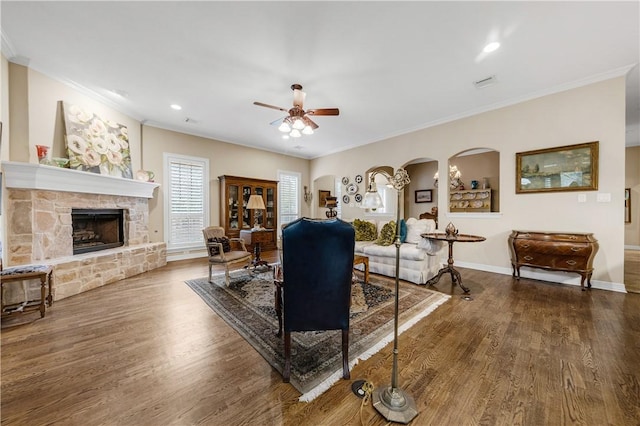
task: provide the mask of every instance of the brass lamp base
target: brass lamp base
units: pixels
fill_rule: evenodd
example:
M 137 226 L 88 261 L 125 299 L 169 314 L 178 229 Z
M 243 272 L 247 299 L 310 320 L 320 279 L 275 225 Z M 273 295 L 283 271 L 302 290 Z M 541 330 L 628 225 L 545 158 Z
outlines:
M 373 406 L 379 413 L 389 421 L 407 424 L 417 416 L 418 412 L 417 407 L 413 398 L 402 390 L 394 387 L 388 386 L 375 389 L 372 395 Z

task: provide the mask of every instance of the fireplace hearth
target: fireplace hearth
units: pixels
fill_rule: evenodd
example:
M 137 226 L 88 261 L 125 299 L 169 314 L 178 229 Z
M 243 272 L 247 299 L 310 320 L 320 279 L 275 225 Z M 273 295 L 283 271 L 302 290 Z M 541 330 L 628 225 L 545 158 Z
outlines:
M 74 255 L 124 246 L 124 209 L 72 209 L 71 215 L 73 231 L 72 235 Z

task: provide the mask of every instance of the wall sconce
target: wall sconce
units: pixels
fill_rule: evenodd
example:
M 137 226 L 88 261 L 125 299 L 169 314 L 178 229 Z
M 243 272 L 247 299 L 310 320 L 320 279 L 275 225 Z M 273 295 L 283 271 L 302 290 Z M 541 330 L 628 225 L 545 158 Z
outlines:
M 310 203 L 312 200 L 312 193 L 309 191 L 307 186 L 304 186 L 304 200 L 306 203 Z

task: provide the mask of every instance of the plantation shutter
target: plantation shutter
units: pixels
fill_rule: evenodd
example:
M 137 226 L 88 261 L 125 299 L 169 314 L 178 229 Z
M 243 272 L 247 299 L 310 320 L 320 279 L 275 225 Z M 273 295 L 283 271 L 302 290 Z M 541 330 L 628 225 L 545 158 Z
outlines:
M 300 190 L 300 173 L 280 171 L 278 175 L 279 212 L 278 216 L 279 220 L 279 229 L 281 229 L 282 225 L 292 222 L 300 217 L 300 200 L 299 196 Z
M 203 243 L 202 229 L 208 225 L 208 169 L 207 160 L 203 159 L 175 156 L 168 156 L 168 210 L 168 248 L 179 248 L 202 247 Z

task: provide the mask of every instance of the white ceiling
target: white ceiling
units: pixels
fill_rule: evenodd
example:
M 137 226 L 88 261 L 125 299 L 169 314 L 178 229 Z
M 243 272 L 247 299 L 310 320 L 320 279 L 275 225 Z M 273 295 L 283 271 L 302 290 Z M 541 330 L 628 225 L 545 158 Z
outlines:
M 33 2 L 4 0 L 0 6 L 3 55 L 9 59 L 67 83 L 130 116 L 154 126 L 306 158 L 313 158 L 503 106 L 627 73 L 627 146 L 640 145 L 640 14 L 638 2 L 176 2 Z M 279 111 L 252 105 L 254 101 L 290 108 L 293 82 L 302 84 L 307 95 L 304 108 L 340 107 L 340 116 L 313 118 L 320 127 L 314 135 L 285 141 L 270 123 L 284 115 Z M 498 83 L 480 90 L 472 82 L 495 74 Z M 488 41 L 499 41 L 502 47 L 489 55 L 481 52 Z M 173 102 L 183 106 L 180 112 L 168 108 Z M 127 94 L 122 99 L 111 91 Z

